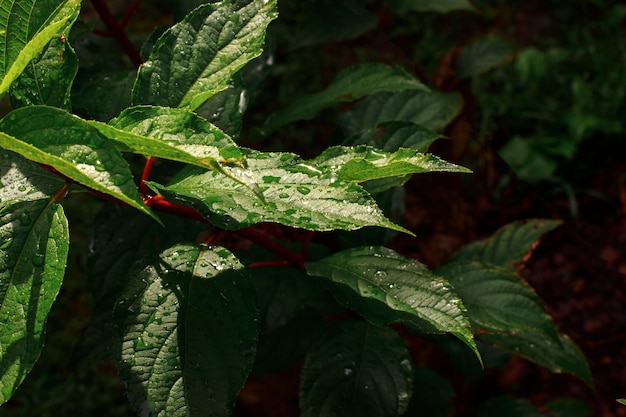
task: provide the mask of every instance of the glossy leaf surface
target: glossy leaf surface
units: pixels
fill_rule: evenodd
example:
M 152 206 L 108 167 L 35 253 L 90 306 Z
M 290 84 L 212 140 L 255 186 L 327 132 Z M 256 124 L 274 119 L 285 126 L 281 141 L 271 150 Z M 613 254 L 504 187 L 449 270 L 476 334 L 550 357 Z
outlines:
M 18 153 L 30 160 L 50 166 L 80 184 L 118 199 L 154 217 L 143 203 L 138 193 L 127 163 L 113 144 L 83 120 L 59 109 L 43 106 L 30 106 L 15 110 L 0 121 L 1 147 Z
M 389 152 L 396 152 L 400 147 L 413 149 L 422 152 L 426 152 L 432 143 L 437 139 L 444 138 L 440 134 L 433 132 L 413 123 L 404 121 L 394 121 L 390 122 L 385 122 L 373 128 L 369 128 L 350 137 L 342 144 L 347 146 L 364 145 L 368 145 Z
M 121 377 L 128 385 L 129 398 L 141 414 L 156 416 L 228 416 L 238 393 L 246 379 L 253 363 L 258 329 L 258 315 L 254 299 L 254 292 L 237 259 L 224 248 L 180 243 L 163 252 L 158 259 L 129 276 L 130 281 L 115 310 L 115 320 L 124 339 L 119 356 Z
M 310 275 L 321 277 L 341 286 L 346 287 L 364 299 L 373 302 L 371 307 L 362 305 L 358 312 L 368 318 L 370 307 L 375 321 L 379 321 L 380 304 L 396 312 L 396 320 L 392 314 L 387 315 L 392 321 L 401 321 L 406 318 L 402 313 L 406 313 L 428 323 L 435 331 L 452 333 L 476 352 L 476 348 L 462 301 L 452 289 L 446 280 L 435 275 L 419 262 L 405 258 L 390 249 L 382 247 L 362 247 L 339 252 L 318 262 L 307 264 L 306 269 Z
M 346 322 L 339 325 L 308 355 L 302 371 L 300 402 L 302 417 L 358 416 L 371 417 L 395 416 L 402 415 L 407 408 L 412 391 L 413 380 L 411 358 L 403 341 L 393 330 L 370 325 L 365 322 Z
M 61 189 L 65 182 L 62 178 L 44 169 L 38 165 L 24 158 L 20 155 L 9 151 L 0 150 L 0 207 L 13 203 L 21 201 L 30 201 L 52 197 Z
M 336 175 L 318 168 L 289 153 L 264 153 L 248 151 L 246 168 L 234 167 L 223 167 L 228 176 L 216 171 L 200 173 L 191 170 L 172 181 L 167 187 L 151 184 L 167 197 L 177 199 L 196 208 L 214 224 L 225 229 L 237 229 L 261 222 L 273 222 L 310 230 L 329 230 L 333 229 L 352 230 L 367 226 L 379 226 L 401 231 L 406 230 L 386 219 L 374 201 L 359 185 L 338 180 Z M 257 188 L 262 194 L 264 201 L 259 198 Z
M 172 107 L 187 107 L 191 110 L 195 110 L 206 100 L 229 86 L 232 76 L 251 60 L 261 53 L 264 42 L 266 26 L 277 16 L 276 0 L 236 0 L 226 3 L 202 5 L 186 16 L 184 20 L 171 28 L 162 35 L 154 46 L 148 60 L 141 67 L 133 91 L 133 104 L 151 104 Z
M 357 65 L 343 70 L 338 74 L 330 85 L 324 90 L 315 94 L 299 96 L 288 108 L 271 115 L 262 129 L 265 134 L 269 134 L 277 128 L 283 125 L 299 120 L 306 120 L 314 118 L 320 110 L 340 102 L 353 101 L 368 95 L 384 92 L 395 92 L 411 89 L 427 91 L 426 87 L 417 79 L 400 68 L 377 63 Z
M 43 347 L 45 324 L 50 309 L 59 291 L 63 278 L 69 246 L 68 224 L 62 209 L 59 205 L 48 200 L 35 200 L 16 203 L 0 209 L 0 329 L 0 404 L 6 402 L 13 394 L 30 371 L 38 358 Z

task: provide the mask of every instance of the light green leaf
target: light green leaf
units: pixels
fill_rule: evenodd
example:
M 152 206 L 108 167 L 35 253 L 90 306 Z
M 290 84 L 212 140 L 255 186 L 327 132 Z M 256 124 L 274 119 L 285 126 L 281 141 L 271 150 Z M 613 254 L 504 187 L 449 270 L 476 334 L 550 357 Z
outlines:
M 387 219 L 371 197 L 357 184 L 340 181 L 332 173 L 323 171 L 292 154 L 286 153 L 266 153 L 247 151 L 247 168 L 223 166 L 226 175 L 218 171 L 199 172 L 194 169 L 181 174 L 166 187 L 152 183 L 148 183 L 168 198 L 193 206 L 215 225 L 225 229 L 234 230 L 261 222 L 273 222 L 304 229 L 323 231 L 336 229 L 352 230 L 367 226 L 377 226 L 410 233 Z M 265 201 L 258 197 L 255 187 L 261 192 Z
M 19 201 L 30 201 L 52 197 L 61 189 L 65 182 L 62 178 L 42 168 L 38 165 L 24 158 L 21 155 L 8 151 L 1 150 L 0 153 L 0 208 Z
M 468 46 L 459 53 L 456 62 L 456 78 L 461 79 L 470 78 L 479 75 L 500 65 L 511 59 L 514 51 L 512 45 L 508 42 L 500 38 L 491 36 L 487 36 L 479 39 Z
M 457 93 L 444 93 L 435 91 L 427 92 L 416 90 L 407 90 L 396 93 L 380 93 L 366 98 L 355 106 L 342 121 L 342 126 L 346 136 L 377 126 L 384 122 L 397 121 L 405 121 L 414 123 L 432 131 L 441 131 L 460 113 L 462 105 L 462 97 Z
M 434 141 L 444 137 L 437 133 L 428 130 L 411 122 L 401 121 L 392 121 L 383 123 L 373 128 L 369 128 L 355 134 L 343 142 L 344 146 L 367 145 L 389 152 L 396 152 L 400 147 L 413 149 L 425 153 Z
M 172 107 L 187 107 L 191 110 L 195 110 L 206 100 L 229 86 L 232 76 L 251 60 L 261 53 L 264 42 L 266 26 L 277 16 L 276 0 L 234 0 L 234 1 L 217 5 L 205 4 L 187 15 L 185 19 L 165 32 L 154 45 L 148 61 L 141 66 L 133 91 L 133 104 L 151 104 Z
M 458 10 L 463 10 L 476 11 L 473 5 L 467 0 L 389 0 L 392 8 L 395 12 L 400 13 L 408 11 L 431 12 L 438 12 L 443 13 Z
M 446 162 L 433 155 L 421 153 L 413 149 L 401 148 L 393 153 L 383 151 L 367 146 L 362 145 L 355 147 L 345 147 L 339 146 L 328 148 L 319 156 L 309 162 L 315 166 L 328 168 L 331 172 L 335 173 L 340 180 L 347 181 L 361 182 L 375 179 L 399 176 L 403 176 L 409 174 L 431 172 L 471 172 L 466 168 Z
M 13 109 L 31 105 L 46 105 L 61 108 L 68 111 L 72 110 L 70 95 L 72 84 L 78 69 L 78 61 L 75 53 L 67 40 L 69 36 L 69 27 L 64 30 L 63 37 L 54 37 L 46 46 L 42 52 L 35 57 L 11 86 L 10 91 L 10 102 Z
M 448 262 L 460 260 L 474 260 L 493 264 L 504 267 L 513 267 L 515 263 L 520 262 L 525 255 L 531 250 L 534 243 L 544 234 L 560 225 L 561 221 L 532 219 L 512 223 L 503 227 L 497 231 L 488 239 L 471 243 L 461 248 L 450 257 Z
M 48 200 L 37 200 L 21 202 L 0 209 L 0 329 L 0 404 L 6 402 L 13 394 L 30 371 L 40 355 L 44 341 L 45 323 L 51 307 L 59 291 L 63 278 L 69 246 L 68 225 L 61 206 Z
M 490 264 L 473 261 L 458 261 L 445 264 L 434 272 L 444 277 L 452 284 L 467 309 L 468 315 L 473 327 L 481 332 L 514 332 L 526 330 L 541 332 L 547 337 L 558 343 L 558 339 L 554 325 L 549 315 L 545 312 L 542 302 L 533 290 L 516 274 L 508 269 Z
M 133 181 L 133 177 L 127 163 L 117 149 L 95 129 L 83 120 L 59 109 L 43 106 L 30 106 L 15 110 L 0 121 L 0 145 L 3 149 L 14 151 L 35 162 L 51 166 L 64 175 L 80 184 L 118 199 L 157 219 L 152 212 L 144 205 Z
M 137 409 L 146 415 L 167 417 L 228 416 L 238 393 L 245 381 L 253 364 L 258 328 L 258 313 L 255 305 L 254 292 L 238 260 L 224 248 L 191 244 L 179 244 L 163 252 L 156 261 L 149 263 L 135 274 L 131 273 L 127 289 L 116 306 L 114 318 L 124 339 L 119 356 L 120 377 L 128 384 L 128 396 Z
M 623 405 L 626 405 L 626 399 L 619 399 L 616 401 Z
M 117 143 L 121 150 L 178 161 L 213 169 L 219 169 L 219 163 L 239 161 L 243 159 L 242 153 L 233 141 L 222 131 L 194 113 L 185 109 L 145 106 L 140 106 L 124 110 L 118 117 L 110 121 L 108 125 L 98 122 L 89 123 L 111 140 Z
M 382 247 L 360 247 L 339 252 L 320 261 L 307 264 L 306 269 L 310 275 L 321 277 L 350 290 L 358 296 L 351 299 L 349 307 L 354 307 L 353 302 L 357 298 L 370 301 L 370 305 L 361 303 L 357 311 L 367 319 L 372 318 L 374 322 L 407 321 L 407 314 L 427 323 L 434 332 L 449 332 L 464 342 L 478 355 L 477 350 L 463 303 L 444 278 L 435 275 L 418 261 L 405 258 L 390 249 Z M 394 311 L 381 310 L 381 304 Z
M 303 417 L 359 416 L 366 417 L 393 417 L 401 415 L 406 411 L 413 387 L 412 362 L 408 351 L 402 339 L 391 329 L 374 326 L 365 322 L 343 322 L 332 330 L 308 356 L 303 367 L 300 388 L 300 409 Z
M 379 63 L 370 63 L 352 66 L 338 73 L 332 83 L 323 91 L 309 95 L 303 95 L 291 103 L 289 107 L 270 116 L 261 130 L 266 136 L 281 126 L 299 120 L 309 120 L 316 116 L 318 112 L 327 107 L 342 102 L 353 101 L 368 95 L 384 92 L 397 92 L 409 89 L 416 90 L 428 91 L 427 87 L 414 77 L 398 67 L 392 67 Z
M 31 60 L 38 54 L 53 37 L 60 36 L 63 29 L 76 19 L 80 8 L 80 0 L 51 1 L 43 0 L 4 0 L 0 9 L 0 95 L 4 94 L 18 77 Z
M 543 332 L 526 331 L 524 332 L 508 334 L 489 334 L 479 335 L 480 339 L 495 346 L 520 355 L 542 366 L 544 366 L 556 373 L 569 373 L 579 378 L 589 386 L 593 388 L 593 380 L 585 356 L 571 339 L 564 335 L 558 335 L 560 341 L 556 342 L 550 338 L 547 338 Z

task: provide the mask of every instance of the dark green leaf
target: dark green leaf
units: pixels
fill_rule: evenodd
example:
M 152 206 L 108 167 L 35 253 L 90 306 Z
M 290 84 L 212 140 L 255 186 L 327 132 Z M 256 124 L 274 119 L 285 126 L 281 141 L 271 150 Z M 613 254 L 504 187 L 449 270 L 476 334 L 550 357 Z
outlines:
M 435 275 L 419 262 L 405 258 L 390 249 L 382 247 L 362 247 L 339 252 L 320 261 L 306 264 L 306 269 L 309 274 L 327 279 L 341 287 L 347 287 L 362 299 L 370 301 L 371 306 L 365 305 L 357 311 L 369 319 L 369 313 L 376 322 L 381 320 L 382 305 L 392 310 L 394 314 L 384 314 L 382 320 L 389 322 L 406 320 L 407 314 L 427 322 L 435 331 L 451 333 L 464 342 L 478 354 L 463 304 L 446 280 Z
M 373 326 L 364 322 L 344 322 L 332 330 L 308 356 L 302 371 L 300 394 L 301 415 L 305 417 L 350 416 L 377 417 L 402 415 L 406 410 L 411 396 L 413 381 L 411 357 L 402 339 L 391 329 Z
M 184 20 L 165 32 L 153 47 L 149 60 L 141 66 L 133 91 L 133 104 L 152 104 L 173 107 L 187 107 L 191 110 L 195 110 L 209 98 L 229 86 L 232 76 L 251 60 L 262 52 L 266 27 L 277 16 L 276 7 L 276 0 L 235 0 L 218 6 L 210 4 L 203 5 L 191 12 Z
M 416 368 L 414 371 L 414 390 L 408 410 L 405 415 L 410 416 L 447 417 L 453 414 L 454 410 L 454 398 L 455 394 L 454 389 L 450 381 L 443 377 L 431 368 Z
M 425 153 L 433 142 L 438 139 L 443 138 L 440 134 L 432 132 L 420 126 L 410 122 L 402 121 L 384 122 L 373 128 L 369 128 L 350 137 L 342 144 L 347 146 L 364 145 L 368 145 L 382 150 L 388 152 L 394 152 L 401 148 L 410 148 Z
M 319 231 L 337 229 L 352 230 L 367 226 L 378 226 L 411 233 L 387 220 L 372 198 L 357 184 L 340 181 L 331 172 L 325 172 L 289 153 L 264 153 L 248 150 L 247 168 L 223 166 L 228 176 L 216 171 L 200 173 L 191 171 L 194 175 L 187 173 L 176 178 L 166 187 L 150 183 L 169 199 L 177 199 L 196 208 L 217 226 L 230 230 L 237 229 L 261 222 L 274 222 L 295 227 Z M 262 193 L 264 201 L 259 198 L 256 188 Z
M 24 158 L 20 155 L 12 152 L 11 151 L 0 151 L 0 208 L 12 203 L 22 201 L 30 201 L 52 197 L 61 189 L 65 182 L 62 178 L 42 168 L 38 165 Z
M 67 221 L 60 206 L 47 200 L 20 202 L 0 209 L 0 329 L 0 405 L 10 398 L 36 362 L 43 346 L 46 319 L 62 283 L 69 246 L 69 238 Z
M 492 332 L 513 332 L 530 330 L 544 333 L 545 337 L 552 338 L 553 342 L 558 343 L 558 339 L 554 325 L 549 315 L 545 312 L 542 302 L 533 290 L 516 274 L 508 269 L 490 264 L 473 261 L 458 261 L 445 264 L 435 271 L 449 281 L 463 301 L 473 328 L 481 331 Z
M 487 334 L 479 336 L 482 340 L 495 346 L 523 356 L 531 361 L 547 368 L 556 373 L 561 373 L 563 372 L 572 374 L 579 378 L 592 388 L 593 384 L 592 377 L 584 355 L 576 345 L 566 335 L 559 335 L 559 342 L 554 341 L 541 332 L 528 331 L 514 334 Z
M 384 122 L 395 121 L 402 121 L 411 122 L 433 131 L 441 131 L 460 113 L 462 105 L 462 97 L 457 93 L 443 93 L 435 91 L 427 92 L 416 90 L 407 90 L 396 93 L 381 93 L 366 98 L 355 106 L 346 116 L 342 122 L 343 128 L 346 136 L 377 126 Z
M 0 121 L 1 147 L 18 153 L 30 160 L 53 167 L 59 172 L 80 184 L 118 199 L 156 218 L 152 212 L 144 205 L 138 193 L 127 163 L 117 149 L 95 129 L 83 120 L 59 109 L 43 106 L 30 106 L 15 110 Z
M 514 263 L 520 262 L 525 255 L 532 249 L 534 243 L 544 234 L 560 225 L 560 221 L 548 220 L 536 220 L 518 221 L 505 226 L 498 230 L 488 239 L 481 241 L 471 243 L 461 248 L 450 257 L 449 262 L 459 260 L 474 260 L 493 264 L 504 267 L 512 267 Z
M 392 8 L 395 12 L 400 13 L 413 10 L 413 11 L 426 12 L 438 12 L 443 13 L 458 10 L 463 10 L 476 11 L 473 5 L 467 0 L 389 0 Z
M 593 414 L 588 405 L 584 401 L 572 398 L 556 398 L 543 405 L 550 411 L 550 415 L 556 417 L 591 417 Z
M 245 381 L 253 363 L 258 329 L 258 315 L 254 299 L 254 292 L 237 259 L 224 248 L 181 244 L 164 251 L 157 260 L 129 277 L 130 283 L 115 309 L 115 320 L 124 339 L 120 354 L 120 374 L 128 385 L 129 398 L 139 412 L 154 416 L 228 416 L 238 393 Z
M 378 63 L 371 63 L 357 65 L 343 70 L 338 74 L 330 85 L 324 90 L 315 94 L 299 96 L 289 107 L 270 116 L 262 128 L 263 133 L 268 135 L 280 126 L 299 120 L 309 120 L 316 116 L 319 111 L 337 103 L 356 100 L 367 95 L 384 92 L 396 92 L 409 89 L 427 91 L 426 87 L 417 79 L 400 68 Z
M 131 91 L 136 75 L 136 71 L 125 70 L 107 71 L 85 70 L 81 68 L 84 71 L 79 71 L 75 80 L 72 95 L 72 102 L 73 106 L 85 112 L 92 118 L 99 121 L 107 122 L 117 115 L 124 109 L 130 106 L 131 98 Z
M 524 399 L 517 399 L 505 397 L 496 397 L 488 400 L 478 411 L 477 416 L 480 417 L 500 417 L 505 415 L 512 417 L 545 417 L 545 414 L 540 412 L 529 402 Z
M 4 1 L 0 10 L 0 95 L 4 94 L 19 76 L 32 59 L 36 57 L 44 48 L 52 38 L 60 36 L 63 30 L 76 19 L 80 8 L 80 0 L 49 1 L 45 0 L 21 0 L 19 1 Z
M 474 42 L 460 52 L 457 58 L 456 65 L 456 78 L 461 79 L 474 77 L 490 70 L 508 61 L 512 56 L 514 51 L 512 45 L 504 40 L 493 36 L 486 36 Z

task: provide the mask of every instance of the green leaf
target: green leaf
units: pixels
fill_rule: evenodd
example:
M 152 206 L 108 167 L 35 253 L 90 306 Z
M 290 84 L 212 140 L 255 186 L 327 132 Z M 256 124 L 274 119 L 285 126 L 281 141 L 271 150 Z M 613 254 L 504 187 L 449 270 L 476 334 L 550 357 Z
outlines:
M 128 396 L 140 413 L 155 416 L 229 416 L 237 395 L 244 383 L 253 364 L 258 328 L 258 313 L 255 305 L 254 292 L 237 259 L 224 248 L 180 243 L 163 252 L 156 261 L 147 265 L 138 272 L 129 276 L 129 285 L 116 307 L 114 318 L 124 339 L 120 353 L 120 376 L 128 385 Z
M 626 405 L 626 399 L 617 399 L 617 403 L 618 402 L 623 405 Z
M 444 277 L 450 282 L 463 301 L 473 328 L 485 332 L 504 332 L 533 331 L 542 332 L 547 337 L 558 343 L 558 337 L 550 316 L 545 312 L 542 302 L 533 290 L 516 274 L 508 269 L 490 264 L 473 261 L 458 261 L 445 264 L 434 272 Z
M 540 412 L 527 399 L 521 399 L 505 397 L 495 397 L 489 399 L 477 412 L 477 417 L 500 417 L 504 415 L 512 417 L 545 417 L 545 414 Z
M 151 104 L 172 107 L 187 107 L 191 110 L 195 110 L 206 100 L 229 86 L 232 76 L 251 60 L 262 53 L 266 27 L 277 16 L 276 7 L 276 0 L 236 0 L 219 5 L 207 4 L 199 7 L 192 12 L 182 21 L 165 32 L 154 45 L 148 61 L 141 66 L 133 91 L 133 104 Z
M 475 41 L 460 52 L 456 61 L 456 77 L 459 79 L 471 78 L 486 72 L 506 62 L 511 59 L 514 51 L 512 45 L 508 42 L 500 38 L 491 36 L 487 36 Z
M 412 392 L 413 380 L 411 358 L 403 340 L 391 329 L 378 327 L 362 322 L 343 322 L 330 332 L 308 356 L 302 371 L 300 390 L 300 404 L 302 417 L 359 416 L 368 417 L 399 416 L 406 411 Z
M 342 126 L 346 136 L 377 126 L 384 122 L 397 121 L 411 122 L 432 131 L 441 131 L 460 113 L 462 105 L 462 97 L 457 93 L 444 93 L 435 91 L 427 92 L 416 90 L 406 90 L 398 93 L 380 93 L 366 98 L 355 106 L 342 121 Z
M 461 248 L 449 258 L 449 262 L 460 260 L 473 260 L 490 263 L 504 267 L 513 267 L 515 263 L 520 262 L 523 258 L 531 249 L 538 239 L 544 234 L 560 225 L 560 221 L 532 219 L 530 220 L 514 222 L 501 228 L 497 231 L 488 239 L 471 243 Z
M 591 373 L 584 355 L 572 340 L 564 335 L 558 335 L 560 341 L 556 342 L 549 338 L 547 338 L 543 332 L 526 331 L 524 332 L 509 334 L 488 334 L 480 335 L 480 339 L 497 347 L 520 355 L 528 359 L 533 362 L 545 367 L 556 373 L 569 373 L 576 376 L 592 388 L 593 382 Z
M 74 82 L 72 92 L 72 103 L 75 108 L 80 109 L 90 117 L 100 121 L 107 122 L 117 115 L 124 109 L 130 106 L 131 98 L 131 90 L 136 77 L 136 72 L 128 70 L 106 70 L 98 71 L 95 69 L 87 70 L 81 68 Z
M 424 367 L 414 369 L 414 390 L 408 410 L 405 415 L 410 416 L 447 417 L 454 414 L 454 400 L 455 394 L 454 389 L 449 380 L 443 377 L 433 369 Z
M 63 29 L 76 19 L 80 8 L 81 0 L 50 1 L 44 0 L 4 0 L 0 12 L 0 95 L 4 94 L 19 76 L 28 64 L 45 46 L 54 36 L 60 36 Z
M 379 63 L 367 63 L 358 65 L 342 70 L 325 90 L 311 95 L 302 95 L 287 108 L 271 115 L 261 129 L 264 134 L 268 135 L 281 126 L 299 120 L 309 120 L 316 116 L 318 112 L 325 108 L 341 102 L 353 101 L 368 95 L 384 92 L 397 92 L 409 89 L 416 90 L 428 91 L 427 87 L 414 77 L 398 67 L 392 67 Z
M 31 105 L 46 105 L 61 108 L 68 111 L 72 110 L 70 95 L 73 80 L 77 73 L 78 67 L 78 62 L 75 52 L 66 39 L 69 35 L 69 26 L 60 37 L 54 37 L 43 50 L 35 57 L 11 86 L 10 91 L 10 102 L 13 109 Z
M 408 11 L 431 12 L 437 12 L 444 13 L 459 10 L 463 10 L 476 11 L 473 5 L 467 0 L 389 0 L 389 1 L 394 12 L 399 13 Z
M 19 201 L 30 201 L 52 197 L 62 188 L 65 182 L 62 178 L 42 168 L 38 165 L 24 158 L 20 155 L 9 151 L 0 151 L 0 208 Z
M 544 407 L 548 409 L 551 415 L 555 417 L 591 417 L 593 414 L 586 402 L 572 398 L 556 398 L 544 404 Z
M 32 161 L 51 166 L 64 175 L 80 184 L 118 199 L 157 219 L 155 215 L 144 205 L 138 193 L 127 163 L 117 149 L 95 129 L 83 120 L 59 109 L 43 106 L 30 106 L 15 110 L 0 121 L 0 129 L 1 147 L 18 153 Z
M 116 118 L 110 121 L 108 125 L 98 122 L 91 122 L 92 125 L 120 147 L 122 151 L 128 151 L 140 154 L 178 161 L 213 169 L 219 169 L 219 163 L 227 162 L 235 162 L 243 159 L 242 153 L 233 141 L 222 131 L 194 113 L 184 109 L 144 106 L 126 109 Z
M 425 153 L 434 141 L 443 137 L 442 135 L 433 132 L 413 123 L 404 121 L 392 121 L 383 123 L 373 128 L 369 128 L 355 134 L 343 142 L 344 146 L 367 145 L 389 152 L 394 152 L 401 148 L 409 148 Z
M 340 180 L 345 181 L 361 182 L 375 179 L 402 176 L 409 174 L 431 172 L 471 172 L 466 168 L 446 162 L 431 154 L 424 154 L 412 149 L 402 148 L 393 153 L 383 151 L 367 146 L 362 145 L 355 147 L 345 147 L 339 146 L 328 148 L 319 156 L 309 161 L 312 165 L 325 167 L 337 175 Z
M 148 183 L 170 200 L 174 199 L 194 207 L 216 226 L 233 231 L 260 222 L 273 222 L 304 229 L 323 231 L 336 229 L 352 230 L 367 226 L 377 226 L 410 233 L 387 219 L 371 197 L 358 184 L 342 182 L 329 172 L 325 172 L 289 153 L 266 153 L 247 151 L 247 168 L 223 166 L 226 175 L 216 171 L 199 173 L 195 170 L 188 170 L 177 177 L 166 187 L 153 183 Z M 262 192 L 265 202 L 258 197 L 255 187 Z
M 373 318 L 376 323 L 381 321 L 381 304 L 391 310 L 382 316 L 383 322 L 404 321 L 407 315 L 415 317 L 428 323 L 435 332 L 449 332 L 464 342 L 478 355 L 465 309 L 461 300 L 451 288 L 446 280 L 434 274 L 418 261 L 405 258 L 390 249 L 382 247 L 360 247 L 339 252 L 320 261 L 306 264 L 306 271 L 311 275 L 321 277 L 350 290 L 365 301 L 369 301 L 370 305 L 361 303 L 359 311 L 366 318 Z
M 38 200 L 21 202 L 0 209 L 0 329 L 0 404 L 6 402 L 12 395 L 30 371 L 37 360 L 43 347 L 46 318 L 61 286 L 65 268 L 69 245 L 68 225 L 61 206 L 48 200 Z

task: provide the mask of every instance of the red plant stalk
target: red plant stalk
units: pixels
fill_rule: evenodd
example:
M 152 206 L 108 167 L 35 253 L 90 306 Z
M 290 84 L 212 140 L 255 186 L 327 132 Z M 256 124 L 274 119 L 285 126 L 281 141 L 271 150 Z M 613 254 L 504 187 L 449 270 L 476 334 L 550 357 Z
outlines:
M 94 30 L 94 33 L 100 34 L 102 36 L 112 36 L 124 52 L 131 60 L 135 67 L 140 67 L 143 61 L 137 49 L 128 37 L 124 30 L 133 12 L 137 9 L 139 2 L 135 2 L 126 14 L 121 24 L 116 19 L 111 12 L 105 0 L 92 0 L 93 5 L 100 18 L 108 29 L 108 32 Z

